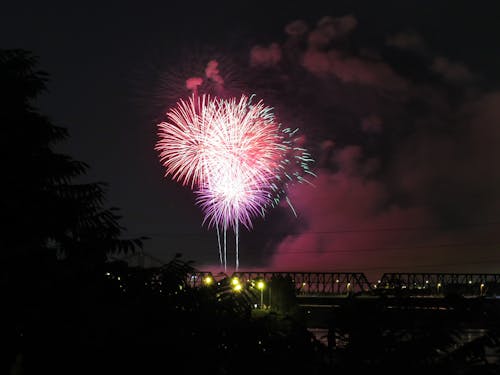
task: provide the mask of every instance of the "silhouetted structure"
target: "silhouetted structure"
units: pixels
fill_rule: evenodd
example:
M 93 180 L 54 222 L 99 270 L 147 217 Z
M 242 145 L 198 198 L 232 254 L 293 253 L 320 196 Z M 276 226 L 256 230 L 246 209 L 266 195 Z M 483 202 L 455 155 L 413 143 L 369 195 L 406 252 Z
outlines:
M 357 294 L 393 294 L 413 296 L 430 295 L 437 297 L 452 294 L 463 296 L 496 296 L 500 291 L 500 274 L 472 273 L 384 273 L 379 280 L 370 282 L 362 272 L 306 272 L 240 271 L 232 274 L 231 277 L 237 277 L 245 282 L 262 279 L 268 281 L 276 277 L 289 277 L 295 286 L 297 295 L 311 296 Z M 212 274 L 207 271 L 194 271 L 189 277 L 191 285 L 195 287 L 203 284 L 204 277 Z

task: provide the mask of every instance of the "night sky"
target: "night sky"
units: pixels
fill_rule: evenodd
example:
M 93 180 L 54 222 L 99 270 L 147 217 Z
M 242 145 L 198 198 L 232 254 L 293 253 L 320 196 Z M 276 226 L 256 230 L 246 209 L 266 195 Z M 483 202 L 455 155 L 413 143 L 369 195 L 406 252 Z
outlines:
M 57 125 L 68 128 L 71 138 L 57 149 L 91 165 L 87 180 L 107 182 L 109 205 L 120 207 L 127 237 L 148 236 L 144 251 L 165 262 L 178 252 L 201 268 L 218 262 L 216 231 L 201 226 L 203 214 L 194 203 L 194 193 L 165 176 L 155 148 L 157 124 L 178 98 L 190 96 L 184 81 L 191 77 L 204 77 L 203 90 L 223 96 L 255 94 L 274 107 L 277 118 L 288 127 L 299 128 L 305 145 L 315 158 L 313 186 L 302 184 L 290 187 L 289 196 L 298 214 L 296 218 L 285 204 L 270 211 L 265 219 L 255 219 L 253 231 L 241 231 L 239 268 L 314 271 L 361 271 L 374 278 L 383 272 L 500 272 L 500 51 L 498 47 L 500 9 L 482 1 L 385 1 L 259 2 L 99 2 L 11 2 L 0 10 L 0 47 L 32 50 L 40 59 L 40 67 L 50 74 L 49 90 L 37 104 Z M 209 61 L 218 61 L 217 70 L 209 77 L 205 70 Z

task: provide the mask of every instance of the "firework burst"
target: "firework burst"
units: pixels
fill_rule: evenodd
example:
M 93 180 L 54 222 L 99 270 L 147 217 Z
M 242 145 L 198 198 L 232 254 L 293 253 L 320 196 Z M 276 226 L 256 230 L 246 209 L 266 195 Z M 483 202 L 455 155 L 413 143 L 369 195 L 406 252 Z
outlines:
M 200 96 L 192 95 L 188 101 L 181 100 L 167 114 L 168 121 L 158 124 L 158 132 L 159 140 L 156 145 L 160 160 L 166 169 L 165 175 L 191 188 L 197 194 L 196 202 L 204 212 L 204 224 L 217 229 L 219 244 L 219 252 L 221 263 L 226 267 L 226 233 L 229 228 L 234 231 L 236 238 L 236 269 L 239 265 L 238 246 L 238 234 L 240 224 L 251 230 L 253 218 L 260 216 L 264 217 L 268 209 L 275 206 L 284 197 L 293 209 L 286 195 L 286 187 L 291 182 L 307 182 L 306 174 L 313 175 L 308 166 L 313 160 L 304 148 L 295 146 L 295 132 L 288 128 L 282 128 L 275 118 L 270 107 L 264 105 L 263 101 L 252 103 L 253 98 L 243 95 L 239 98 L 225 99 L 204 95 Z M 221 231 L 224 238 L 223 257 L 220 238 Z

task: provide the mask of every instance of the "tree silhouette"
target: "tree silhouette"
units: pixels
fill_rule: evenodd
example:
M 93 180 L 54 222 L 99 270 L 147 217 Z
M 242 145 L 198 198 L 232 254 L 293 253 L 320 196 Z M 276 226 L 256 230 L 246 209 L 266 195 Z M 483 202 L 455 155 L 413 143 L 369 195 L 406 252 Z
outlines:
M 0 116 L 2 131 L 1 143 L 3 182 L 1 195 L 3 214 L 6 219 L 5 234 L 2 238 L 3 255 L 18 257 L 47 255 L 97 262 L 105 261 L 108 253 L 133 251 L 142 246 L 141 238 L 126 240 L 120 238 L 124 229 L 119 224 L 120 217 L 116 208 L 105 208 L 105 183 L 75 183 L 76 179 L 85 175 L 88 169 L 87 164 L 54 151 L 54 145 L 68 138 L 67 129 L 55 125 L 35 107 L 34 100 L 47 89 L 48 74 L 37 69 L 38 59 L 26 50 L 0 50 L 0 74 L 2 105 Z
M 7 367 L 19 357 L 31 351 L 27 348 L 42 344 L 51 334 L 56 337 L 73 324 L 78 312 L 78 301 L 90 290 L 95 291 L 103 267 L 109 254 L 135 251 L 142 247 L 142 238 L 122 239 L 123 228 L 119 222 L 120 218 L 117 208 L 105 208 L 105 183 L 76 183 L 77 178 L 84 177 L 89 168 L 87 164 L 55 151 L 55 145 L 69 137 L 65 128 L 54 125 L 48 117 L 40 112 L 35 105 L 36 99 L 47 89 L 48 75 L 38 68 L 38 59 L 31 52 L 24 50 L 0 50 L 0 121 L 2 134 L 0 142 L 2 180 L 1 187 L 2 228 L 0 260 L 0 290 L 2 294 L 4 319 L 0 322 L 1 336 L 5 350 L 1 352 L 0 373 L 7 373 Z M 60 314 L 73 309 L 75 314 Z M 67 336 L 75 332 L 68 328 Z

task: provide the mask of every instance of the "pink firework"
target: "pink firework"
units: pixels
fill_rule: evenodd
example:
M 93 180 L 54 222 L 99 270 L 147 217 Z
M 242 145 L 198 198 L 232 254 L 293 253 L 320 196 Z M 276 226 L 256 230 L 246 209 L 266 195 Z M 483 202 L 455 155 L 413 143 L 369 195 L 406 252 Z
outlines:
M 252 228 L 252 220 L 258 216 L 263 216 L 268 208 L 274 206 L 282 195 L 284 180 L 296 178 L 300 182 L 304 180 L 300 174 L 294 172 L 292 177 L 287 172 L 290 168 L 290 155 L 305 172 L 309 170 L 303 167 L 312 160 L 304 150 L 293 147 L 292 132 L 288 129 L 282 129 L 275 119 L 270 108 L 264 105 L 262 101 L 253 104 L 250 97 L 243 95 L 238 99 L 225 100 L 204 95 L 200 97 L 194 95 L 187 101 L 180 100 L 176 106 L 167 113 L 168 121 L 159 124 L 159 139 L 155 148 L 160 154 L 160 159 L 166 169 L 166 174 L 184 185 L 189 185 L 196 192 L 198 204 L 204 212 L 204 222 L 210 227 L 216 227 L 218 235 L 222 229 L 224 236 L 224 266 L 226 266 L 226 230 L 231 227 L 236 235 L 236 268 L 238 268 L 238 232 L 240 223 L 248 229 Z M 220 259 L 222 264 L 222 252 L 219 244 Z M 297 150 L 302 150 L 297 156 Z
M 160 160 L 166 168 L 166 172 L 165 176 L 171 175 L 173 179 L 180 182 L 184 185 L 191 184 L 191 189 L 204 183 L 204 173 L 207 167 L 206 163 L 212 150 L 208 149 L 206 140 L 210 137 L 210 129 L 209 129 L 214 111 L 214 103 L 205 97 L 199 98 L 196 101 L 192 96 L 188 102 L 181 100 L 178 102 L 177 107 L 170 110 L 167 114 L 169 122 L 163 122 L 158 125 L 160 139 L 157 143 L 156 150 L 159 151 Z

